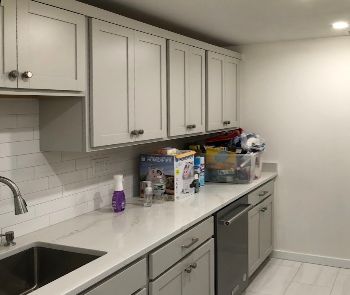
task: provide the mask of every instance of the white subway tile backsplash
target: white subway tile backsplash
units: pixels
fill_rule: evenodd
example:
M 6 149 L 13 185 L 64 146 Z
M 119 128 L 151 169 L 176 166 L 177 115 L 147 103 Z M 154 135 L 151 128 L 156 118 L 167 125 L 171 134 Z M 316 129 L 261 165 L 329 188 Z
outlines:
M 18 168 L 31 167 L 42 165 L 50 163 L 55 163 L 61 161 L 62 156 L 60 152 L 47 152 L 39 153 L 41 152 L 37 153 L 34 153 L 22 155 L 17 156 L 17 166 Z
M 39 217 L 20 223 L 14 224 L 10 226 L 2 228 L 2 232 L 10 231 L 14 231 L 15 232 L 15 236 L 21 236 L 26 234 L 40 229 L 46 227 L 50 225 L 50 222 L 49 215 L 46 215 Z
M 0 184 L 0 231 L 14 230 L 17 237 L 39 229 L 74 217 L 102 207 L 111 205 L 113 189 L 113 175 L 120 173 L 125 174 L 124 188 L 128 197 L 133 196 L 138 187 L 137 174 L 138 154 L 149 151 L 162 144 L 130 147 L 90 153 L 40 152 L 39 141 L 39 114 L 38 99 L 0 98 L 0 175 L 6 176 L 16 181 L 29 207 L 29 213 L 15 216 L 12 193 L 8 187 Z M 96 162 L 102 159 L 102 166 L 96 167 Z
M 38 104 L 38 100 L 37 99 L 33 99 L 25 98 L 21 99 L 15 98 L 11 98 L 7 99 L 1 98 L 1 100 L 0 115 L 4 115 L 23 114 L 37 114 L 39 110 Z
M 15 156 L 13 157 L 6 157 L 0 158 L 0 171 L 6 171 L 14 169 L 16 169 L 17 165 L 16 157 Z
M 31 153 L 36 153 L 40 151 L 39 142 L 38 140 L 30 140 L 32 141 L 13 142 L 0 144 L 0 157 L 3 157 L 17 155 L 21 155 Z
M 47 176 L 55 175 L 70 172 L 75 170 L 75 161 L 73 160 L 71 161 L 67 161 L 46 165 L 37 166 L 33 169 L 35 170 L 34 172 L 35 178 L 39 178 Z
M 41 191 L 46 190 L 49 188 L 49 181 L 48 177 L 43 177 L 45 178 L 36 179 L 29 181 L 17 183 L 17 184 L 20 189 L 22 194 L 28 194 Z
M 38 127 L 39 125 L 39 115 L 37 114 L 32 114 L 28 115 L 17 115 L 17 128 L 30 127 Z
M 34 138 L 34 133 L 33 128 L 18 128 L 16 129 L 4 129 L 0 130 L 0 143 L 4 143 L 20 141 L 24 141 L 33 140 Z
M 0 115 L 0 129 L 12 128 L 16 128 L 17 124 L 17 119 L 16 115 Z

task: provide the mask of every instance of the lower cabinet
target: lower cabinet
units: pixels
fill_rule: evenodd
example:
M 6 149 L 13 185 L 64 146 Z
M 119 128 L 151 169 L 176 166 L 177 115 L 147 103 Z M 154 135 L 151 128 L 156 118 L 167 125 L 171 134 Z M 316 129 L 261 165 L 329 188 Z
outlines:
M 89 289 L 80 294 L 95 295 L 147 295 L 147 264 L 146 259 L 143 259 L 126 268 L 126 269 L 111 276 Z
M 274 197 L 270 196 L 261 203 L 256 206 L 248 212 L 249 220 L 249 227 L 248 232 L 249 242 L 248 240 L 249 248 L 248 254 L 249 268 L 249 276 L 251 276 L 255 271 L 270 254 L 272 250 L 272 228 L 273 216 L 272 214 L 273 198 Z
M 155 280 L 150 283 L 150 295 L 192 295 L 196 294 L 207 295 L 214 295 L 214 239 L 212 238 L 205 243 L 166 272 Z

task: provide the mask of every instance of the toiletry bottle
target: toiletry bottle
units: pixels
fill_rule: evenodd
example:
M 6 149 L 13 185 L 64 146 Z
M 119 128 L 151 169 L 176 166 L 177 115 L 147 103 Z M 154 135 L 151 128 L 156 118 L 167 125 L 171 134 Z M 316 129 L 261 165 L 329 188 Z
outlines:
M 200 187 L 199 176 L 197 173 L 194 175 L 193 187 L 194 187 L 194 191 L 195 193 L 199 193 Z
M 147 181 L 146 186 L 144 190 L 144 206 L 146 207 L 150 207 L 152 206 L 153 192 L 152 183 L 151 181 Z
M 123 175 L 114 175 L 115 187 L 115 188 L 112 199 L 112 205 L 114 212 L 119 212 L 124 211 L 125 207 L 125 196 L 123 188 Z

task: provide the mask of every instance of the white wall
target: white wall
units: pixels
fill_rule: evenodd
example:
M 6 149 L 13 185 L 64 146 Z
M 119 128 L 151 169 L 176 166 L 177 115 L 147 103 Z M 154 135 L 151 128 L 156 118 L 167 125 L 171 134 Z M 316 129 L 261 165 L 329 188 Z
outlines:
M 350 37 L 332 38 L 242 46 L 237 50 L 243 53 L 242 77 L 241 116 L 242 127 L 260 133 L 267 141 L 265 160 L 279 162 L 279 174 L 275 208 L 275 249 L 280 250 L 350 259 L 350 158 L 349 154 L 350 146 Z
M 29 207 L 29 213 L 15 216 L 12 194 L 8 187 L 0 184 L 0 231 L 14 230 L 16 237 L 36 230 L 111 204 L 111 198 L 113 190 L 112 174 L 120 173 L 125 175 L 125 181 L 124 186 L 127 196 L 131 197 L 137 193 L 138 181 L 138 157 L 141 152 L 149 152 L 162 145 L 175 145 L 180 144 L 185 140 L 172 141 L 165 143 L 150 144 L 111 150 L 103 152 L 85 153 L 40 152 L 39 145 L 39 137 L 38 100 L 29 98 L 0 98 L 0 175 L 14 180 L 18 185 Z M 106 170 L 95 169 L 95 162 L 101 160 L 106 161 Z

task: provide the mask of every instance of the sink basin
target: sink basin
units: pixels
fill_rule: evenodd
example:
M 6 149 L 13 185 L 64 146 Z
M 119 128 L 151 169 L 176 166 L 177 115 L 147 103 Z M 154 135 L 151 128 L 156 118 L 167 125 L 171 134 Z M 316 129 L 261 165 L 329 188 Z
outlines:
M 102 252 L 75 248 L 71 248 L 48 244 L 37 244 L 0 260 L 0 295 L 12 295 L 26 294 L 47 284 L 92 261 L 106 253 Z

